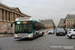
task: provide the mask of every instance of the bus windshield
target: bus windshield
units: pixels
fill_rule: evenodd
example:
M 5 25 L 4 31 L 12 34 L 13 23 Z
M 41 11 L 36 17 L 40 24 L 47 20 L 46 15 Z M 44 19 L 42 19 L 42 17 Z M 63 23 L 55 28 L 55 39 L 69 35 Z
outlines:
M 16 24 L 15 27 L 15 33 L 31 33 L 32 31 L 32 24 L 18 24 L 20 25 Z

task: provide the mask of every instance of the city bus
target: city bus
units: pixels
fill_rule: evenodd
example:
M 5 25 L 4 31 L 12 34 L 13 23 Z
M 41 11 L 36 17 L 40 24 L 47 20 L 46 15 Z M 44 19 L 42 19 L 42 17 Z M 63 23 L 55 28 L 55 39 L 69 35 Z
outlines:
M 14 21 L 16 22 L 11 23 L 11 27 L 13 27 L 13 23 L 15 28 L 14 29 L 14 38 L 16 39 L 20 39 L 29 38 L 33 39 L 39 36 L 43 36 L 45 32 L 44 31 L 45 28 L 44 23 L 43 23 L 38 20 L 33 19 L 30 17 L 22 17 L 18 18 Z

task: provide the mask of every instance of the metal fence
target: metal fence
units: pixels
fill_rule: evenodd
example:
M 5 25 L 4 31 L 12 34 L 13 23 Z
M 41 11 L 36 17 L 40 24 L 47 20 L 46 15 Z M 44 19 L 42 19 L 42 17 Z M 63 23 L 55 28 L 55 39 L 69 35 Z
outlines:
M 14 35 L 14 33 L 0 33 L 0 37 L 13 37 Z

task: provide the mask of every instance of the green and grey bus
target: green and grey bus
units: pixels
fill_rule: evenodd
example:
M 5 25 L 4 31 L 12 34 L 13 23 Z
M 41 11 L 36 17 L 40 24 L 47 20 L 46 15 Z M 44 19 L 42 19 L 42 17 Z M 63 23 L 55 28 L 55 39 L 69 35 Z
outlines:
M 45 31 L 44 33 L 44 28 L 45 28 L 43 23 L 38 20 L 35 20 L 30 17 L 19 17 L 21 18 L 17 18 L 15 21 L 15 23 L 14 21 L 11 25 L 12 28 L 14 23 L 15 26 L 14 31 L 14 38 L 17 39 L 32 38 L 32 39 L 39 36 L 44 35 Z

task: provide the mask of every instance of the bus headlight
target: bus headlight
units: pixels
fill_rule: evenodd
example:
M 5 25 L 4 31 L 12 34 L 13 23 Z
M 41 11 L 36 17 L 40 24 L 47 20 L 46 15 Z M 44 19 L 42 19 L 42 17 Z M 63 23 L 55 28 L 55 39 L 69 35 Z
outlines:
M 14 35 L 14 37 L 19 37 L 16 35 Z
M 28 37 L 33 37 L 30 35 L 28 35 Z
M 29 35 L 28 36 L 28 37 L 32 37 L 34 35 L 31 34 Z

